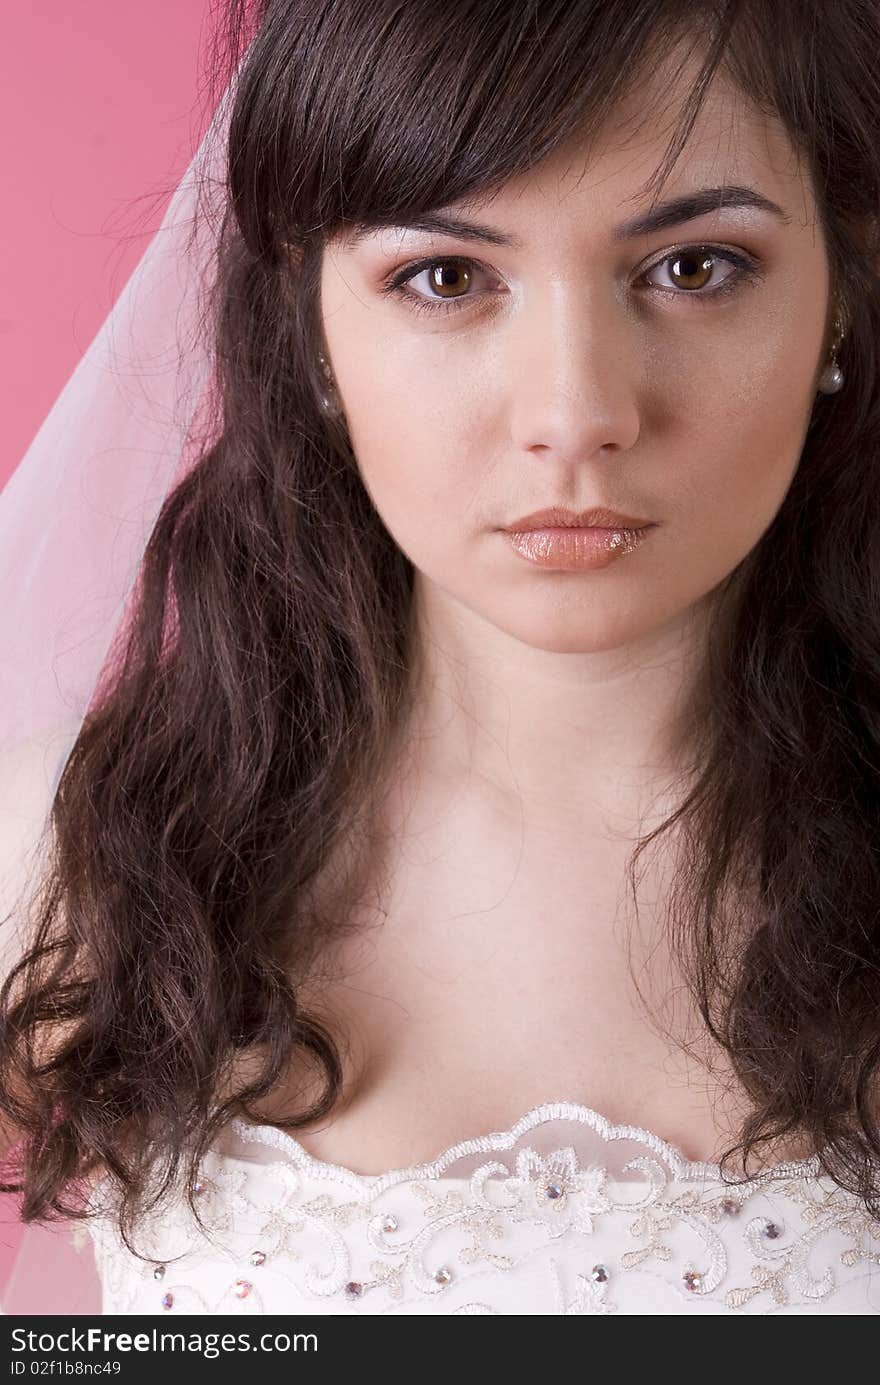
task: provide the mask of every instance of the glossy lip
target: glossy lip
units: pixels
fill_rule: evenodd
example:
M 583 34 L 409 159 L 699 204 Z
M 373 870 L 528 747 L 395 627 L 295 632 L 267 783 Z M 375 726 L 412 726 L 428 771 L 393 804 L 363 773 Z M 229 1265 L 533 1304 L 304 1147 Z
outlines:
M 521 558 L 540 568 L 574 572 L 593 570 L 604 568 L 625 554 L 635 552 L 656 525 L 649 524 L 638 528 L 566 525 L 524 530 L 503 531 L 506 540 Z
M 594 507 L 580 512 L 563 507 L 549 507 L 529 514 L 510 523 L 504 531 L 510 533 L 519 533 L 548 528 L 591 528 L 637 530 L 649 526 L 653 521 L 630 516 L 602 507 Z

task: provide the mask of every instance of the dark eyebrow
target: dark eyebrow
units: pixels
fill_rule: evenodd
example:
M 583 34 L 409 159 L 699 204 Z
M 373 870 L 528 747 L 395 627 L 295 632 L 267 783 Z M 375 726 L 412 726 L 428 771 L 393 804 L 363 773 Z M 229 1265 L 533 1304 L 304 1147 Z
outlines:
M 792 219 L 780 206 L 756 190 L 743 185 L 724 185 L 719 187 L 700 189 L 664 203 L 616 227 L 613 232 L 613 240 L 619 241 L 638 237 L 695 219 L 708 213 L 728 207 L 753 207 L 769 212 L 785 225 Z M 434 234 L 447 234 L 457 238 L 521 250 L 525 247 L 519 238 L 482 223 L 433 212 L 422 217 L 396 229 Z M 348 245 L 353 248 L 380 227 L 358 225 L 348 236 Z
M 742 185 L 723 185 L 718 187 L 701 189 L 678 197 L 624 223 L 614 230 L 613 239 L 619 240 L 637 237 L 694 219 L 714 211 L 739 206 L 758 208 L 770 213 L 784 224 L 789 224 L 792 218 L 776 203 L 755 189 Z

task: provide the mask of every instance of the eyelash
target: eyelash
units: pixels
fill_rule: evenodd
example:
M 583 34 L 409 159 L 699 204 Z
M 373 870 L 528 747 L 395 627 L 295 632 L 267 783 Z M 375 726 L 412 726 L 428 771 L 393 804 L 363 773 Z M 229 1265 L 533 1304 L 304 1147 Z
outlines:
M 751 256 L 709 245 L 695 244 L 680 247 L 669 252 L 643 271 L 642 278 L 674 258 L 696 251 L 715 259 L 722 259 L 735 266 L 736 272 L 728 276 L 721 284 L 710 290 L 681 290 L 650 287 L 664 298 L 687 298 L 705 302 L 729 295 L 761 278 L 763 274 L 757 261 Z M 422 272 L 438 265 L 451 264 L 463 265 L 491 275 L 492 270 L 475 259 L 458 256 L 436 256 L 422 259 L 401 269 L 381 290 L 382 294 L 400 297 L 414 312 L 440 312 L 446 314 L 458 312 L 463 306 L 482 295 L 469 293 L 455 299 L 431 299 L 415 293 L 407 287 L 408 281 Z

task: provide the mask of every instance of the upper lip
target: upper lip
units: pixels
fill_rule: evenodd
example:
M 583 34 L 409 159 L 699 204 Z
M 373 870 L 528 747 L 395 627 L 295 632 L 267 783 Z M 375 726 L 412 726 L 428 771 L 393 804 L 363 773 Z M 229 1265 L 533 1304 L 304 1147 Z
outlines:
M 525 531 L 547 527 L 571 527 L 640 528 L 652 523 L 648 520 L 634 517 L 603 507 L 594 507 L 580 512 L 563 507 L 553 506 L 533 512 L 510 523 L 505 529 L 509 532 Z

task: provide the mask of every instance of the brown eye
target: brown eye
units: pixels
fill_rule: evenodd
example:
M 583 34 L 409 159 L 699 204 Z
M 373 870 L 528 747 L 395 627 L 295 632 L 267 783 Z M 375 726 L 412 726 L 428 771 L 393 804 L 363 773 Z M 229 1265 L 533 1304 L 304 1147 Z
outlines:
M 670 276 L 680 281 L 679 286 L 688 289 L 702 289 L 709 282 L 716 257 L 708 252 L 686 251 L 669 258 Z
M 382 289 L 382 293 L 397 296 L 405 303 L 408 309 L 417 312 L 437 312 L 449 314 L 472 307 L 478 301 L 484 302 L 492 296 L 482 291 L 473 292 L 481 277 L 493 283 L 494 277 L 480 262 L 463 257 L 444 257 L 426 258 L 403 269 Z
M 472 272 L 465 263 L 453 260 L 442 260 L 434 263 L 426 272 L 432 291 L 436 291 L 439 297 L 456 297 L 465 295 L 472 281 Z M 462 294 L 457 294 L 454 290 L 462 289 Z M 454 292 L 447 293 L 447 289 Z
M 759 283 L 764 276 L 764 270 L 754 257 L 731 249 L 709 246 L 695 246 L 673 251 L 657 262 L 645 273 L 646 283 L 665 297 L 691 298 L 695 303 L 711 303 L 734 293 L 740 288 Z M 721 270 L 723 275 L 712 283 L 714 270 Z M 652 277 L 659 273 L 663 276 L 658 280 Z

